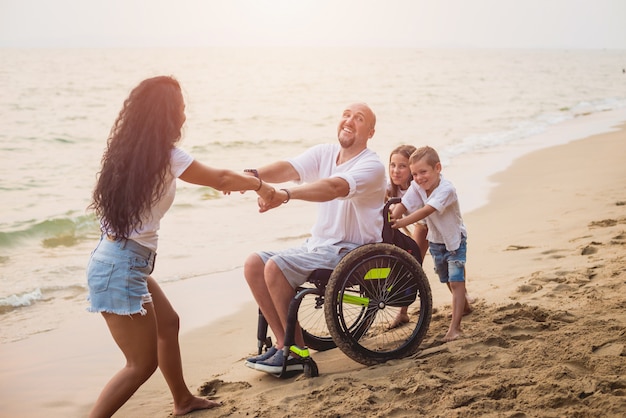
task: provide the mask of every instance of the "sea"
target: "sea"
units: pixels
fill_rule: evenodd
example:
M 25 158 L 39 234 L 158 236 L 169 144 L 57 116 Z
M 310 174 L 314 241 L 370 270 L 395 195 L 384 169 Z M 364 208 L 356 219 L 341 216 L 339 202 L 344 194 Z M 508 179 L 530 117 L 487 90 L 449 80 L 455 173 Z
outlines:
M 367 102 L 377 115 L 376 132 L 369 145 L 386 165 L 391 150 L 400 144 L 431 145 L 441 153 L 445 175 L 457 185 L 464 213 L 488 204 L 491 175 L 506 168 L 516 158 L 531 151 L 607 131 L 626 120 L 626 50 L 433 49 L 351 48 L 224 48 L 130 49 L 0 49 L 0 344 L 7 344 L 63 327 L 71 317 L 87 314 L 85 267 L 100 235 L 97 221 L 88 208 L 109 131 L 129 91 L 143 79 L 157 75 L 173 75 L 184 88 L 187 119 L 181 146 L 206 165 L 240 171 L 297 155 L 312 145 L 337 141 L 337 124 L 345 106 L 356 101 Z M 315 218 L 316 204 L 297 201 L 260 215 L 254 193 L 225 195 L 212 189 L 179 182 L 175 204 L 163 220 L 154 277 L 164 285 L 205 276 L 218 288 L 222 285 L 219 273 L 239 269 L 250 251 L 290 247 L 306 238 Z M 249 299 L 241 277 L 241 291 L 228 295 L 233 304 Z

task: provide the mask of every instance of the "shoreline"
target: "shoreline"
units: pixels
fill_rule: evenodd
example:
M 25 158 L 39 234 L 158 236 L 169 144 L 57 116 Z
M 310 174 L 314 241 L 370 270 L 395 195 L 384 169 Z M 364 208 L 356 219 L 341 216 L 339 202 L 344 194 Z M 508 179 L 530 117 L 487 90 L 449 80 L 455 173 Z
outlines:
M 531 137 L 479 151 L 470 155 L 461 154 L 451 159 L 448 165 L 444 165 L 444 174 L 455 184 L 460 198 L 462 212 L 468 214 L 490 203 L 489 195 L 495 184 L 491 177 L 509 167 L 514 160 L 536 150 L 571 142 L 597 133 L 610 132 L 616 121 L 626 120 L 626 108 L 580 116 L 548 127 L 546 131 Z M 227 235 L 230 229 L 226 223 L 213 224 L 201 223 L 192 225 L 178 221 L 174 212 L 162 223 L 159 253 L 164 262 L 157 263 L 154 274 L 164 286 L 176 282 L 194 282 L 200 278 L 239 268 L 244 255 L 256 250 L 260 245 L 254 240 L 246 240 L 243 236 L 231 237 L 229 245 L 206 244 L 202 238 L 189 243 L 185 237 L 194 237 L 193 228 L 205 229 L 218 236 Z M 75 306 L 84 291 L 83 281 L 50 286 L 42 293 L 38 286 L 25 293 L 13 294 L 9 297 L 21 306 L 2 316 L 5 332 L 0 338 L 0 344 L 9 343 L 54 329 L 69 320 L 68 311 L 73 315 L 81 313 Z M 269 248 L 281 248 L 299 244 L 308 232 L 309 225 L 303 226 L 296 214 L 312 219 L 317 215 L 315 206 L 308 203 L 295 201 L 288 211 L 276 211 L 260 215 L 253 210 L 254 202 L 248 197 L 237 196 L 222 201 L 208 208 L 216 219 L 226 219 L 235 207 L 242 204 L 251 209 L 245 214 L 258 230 L 258 236 L 274 236 L 272 240 L 264 243 Z M 80 255 L 80 263 L 70 263 L 72 269 L 83 269 L 93 245 L 92 239 L 79 251 L 72 249 Z M 202 219 L 207 208 L 201 207 L 192 212 L 185 208 L 184 218 Z M 384 161 L 388 150 L 375 141 L 372 145 Z M 198 256 L 199 248 L 211 254 L 211 263 Z M 284 235 L 275 237 L 274 225 L 284 225 Z M 190 246 L 195 249 L 194 254 L 184 250 Z M 31 299 L 35 299 L 32 305 L 27 306 Z M 16 322 L 10 316 L 20 318 Z M 22 274 L 33 274 L 31 270 Z M 467 176 L 468 171 L 474 175 Z
M 570 288 L 548 292 L 552 284 L 575 287 L 567 280 L 569 270 L 580 281 L 579 269 L 598 271 L 616 262 L 604 255 L 602 250 L 609 248 L 618 253 L 613 258 L 623 263 L 624 244 L 612 244 L 624 229 L 624 206 L 616 204 L 626 200 L 623 189 L 626 179 L 623 162 L 626 158 L 623 140 L 626 128 L 622 123 L 618 130 L 531 152 L 517 159 L 503 171 L 488 179 L 496 184 L 488 197 L 488 204 L 464 214 L 470 237 L 468 244 L 468 291 L 478 299 L 477 312 L 462 321 L 467 333 L 481 334 L 472 324 L 485 313 L 495 316 L 500 308 L 530 316 L 528 308 L 512 308 L 517 302 L 542 307 L 571 309 L 574 316 L 584 301 L 566 296 Z M 240 268 L 163 286 L 182 319 L 181 347 L 187 383 L 195 390 L 212 381 L 217 398 L 226 404 L 214 411 L 197 412 L 192 416 L 209 417 L 264 412 L 272 408 L 303 407 L 292 398 L 286 399 L 285 389 L 294 379 L 280 381 L 242 366 L 241 361 L 256 345 L 256 308 L 248 292 L 239 295 L 243 282 Z M 102 320 L 94 315 L 84 315 L 75 317 L 63 328 L 40 334 L 26 340 L 0 346 L 3 364 L 0 368 L 0 391 L 7 399 L 0 407 L 0 415 L 63 417 L 85 415 L 100 389 L 119 366 L 121 354 L 114 345 Z M 358 382 L 369 377 L 373 380 L 394 377 L 396 367 L 413 365 L 415 359 L 400 360 L 370 368 L 352 362 L 336 350 L 314 354 L 322 375 L 314 380 L 297 380 L 308 391 L 326 387 L 339 377 Z M 168 416 L 171 408 L 170 396 L 158 371 L 120 411 L 117 415 L 139 417 Z M 428 256 L 423 268 L 431 281 L 434 306 L 443 312 L 431 327 L 433 336 L 446 324 L 445 312 L 450 293 L 436 282 Z M 431 348 L 435 351 L 430 358 L 451 354 L 471 343 L 491 347 L 483 340 L 474 343 L 469 335 L 463 340 Z M 236 306 L 227 302 L 230 291 L 243 298 Z M 617 223 L 605 227 L 588 225 L 611 218 Z M 267 400 L 257 407 L 251 406 L 261 393 Z M 210 304 L 205 295 L 213 292 L 218 293 L 213 299 L 221 304 Z M 626 327 L 623 315 L 615 320 L 620 327 Z M 543 281 L 542 275 L 548 271 L 555 279 Z M 623 281 L 624 264 L 615 276 Z M 618 351 L 622 340 L 607 347 Z M 385 386 L 400 385 L 392 378 Z M 211 323 L 214 312 L 220 312 L 220 317 Z M 219 286 L 214 286 L 211 279 L 220 280 Z M 611 231 L 609 236 L 596 236 Z
M 498 177 L 512 166 L 517 161 L 535 152 L 567 144 L 594 136 L 614 132 L 626 119 L 626 108 L 574 117 L 559 124 L 549 126 L 545 131 L 526 138 L 479 151 L 471 155 L 462 154 L 452 160 L 453 164 L 448 167 L 444 165 L 443 170 L 444 175 L 453 182 L 458 191 L 462 211 L 465 216 L 492 203 L 494 190 L 499 184 Z M 470 177 L 465 173 L 473 173 Z

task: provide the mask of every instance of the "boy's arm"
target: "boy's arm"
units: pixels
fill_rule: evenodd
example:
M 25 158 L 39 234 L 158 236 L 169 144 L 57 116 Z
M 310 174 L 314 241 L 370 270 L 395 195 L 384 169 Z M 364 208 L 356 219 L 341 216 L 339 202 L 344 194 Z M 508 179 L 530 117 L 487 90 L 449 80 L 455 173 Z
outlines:
M 404 206 L 401 202 L 396 204 L 392 207 L 390 215 L 392 220 L 392 223 L 398 219 L 400 219 L 404 214 L 407 210 L 405 206 Z
M 429 205 L 426 205 L 421 208 L 406 216 L 398 219 L 398 218 L 394 216 L 396 214 L 395 207 L 392 216 L 392 227 L 396 229 L 408 226 L 420 220 L 425 218 L 434 212 L 435 212 L 435 208 Z M 405 212 L 406 208 L 403 207 Z

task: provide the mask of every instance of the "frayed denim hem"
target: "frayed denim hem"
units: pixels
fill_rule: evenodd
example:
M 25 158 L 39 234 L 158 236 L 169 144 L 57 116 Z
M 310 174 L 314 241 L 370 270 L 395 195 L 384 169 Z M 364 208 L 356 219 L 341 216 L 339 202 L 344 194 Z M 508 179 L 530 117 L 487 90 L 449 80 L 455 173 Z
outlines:
M 152 303 L 152 297 L 150 293 L 148 293 L 141 296 L 141 306 L 139 310 L 133 312 L 126 310 L 123 311 L 118 309 L 95 308 L 92 306 L 86 308 L 87 312 L 94 313 L 106 313 L 118 315 L 123 316 L 131 316 L 137 314 L 144 316 L 147 314 L 147 310 L 143 306 L 148 303 Z

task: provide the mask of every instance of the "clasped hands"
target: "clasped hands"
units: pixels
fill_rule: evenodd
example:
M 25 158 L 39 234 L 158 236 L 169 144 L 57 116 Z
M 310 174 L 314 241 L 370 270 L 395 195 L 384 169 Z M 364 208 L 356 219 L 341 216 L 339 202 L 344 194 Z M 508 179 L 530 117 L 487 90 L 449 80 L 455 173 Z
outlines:
M 262 213 L 279 206 L 287 201 L 289 197 L 284 190 L 277 191 L 273 186 L 265 182 L 262 182 L 260 189 L 255 191 L 258 196 L 257 202 L 259 207 L 259 212 Z M 245 193 L 245 191 L 240 191 L 241 194 Z
M 260 213 L 266 212 L 270 210 L 279 206 L 287 201 L 289 197 L 286 191 L 282 190 L 276 191 L 274 187 L 271 186 L 264 182 L 264 186 L 267 185 L 269 189 L 266 193 L 263 186 L 258 192 L 257 190 L 258 197 L 257 201 L 259 208 Z
M 289 200 L 289 197 L 286 191 L 281 190 L 277 192 L 275 188 L 266 182 L 262 182 L 259 190 L 254 191 L 258 194 L 258 200 L 259 212 L 262 213 L 279 206 Z M 232 191 L 227 190 L 223 191 L 223 195 L 230 195 Z M 240 190 L 240 194 L 244 194 L 247 190 Z

